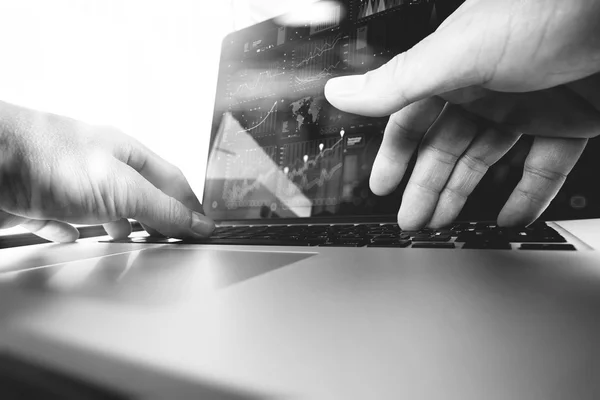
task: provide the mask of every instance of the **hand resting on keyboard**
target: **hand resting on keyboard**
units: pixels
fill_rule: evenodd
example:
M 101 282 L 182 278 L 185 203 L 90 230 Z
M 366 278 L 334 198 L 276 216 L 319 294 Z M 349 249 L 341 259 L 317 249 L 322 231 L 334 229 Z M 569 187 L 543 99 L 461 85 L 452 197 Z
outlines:
M 35 111 L 0 102 L 0 229 L 21 225 L 39 236 L 52 241 L 67 242 L 76 240 L 80 232 L 68 223 L 83 224 L 103 224 L 107 232 L 114 238 L 125 238 L 131 233 L 131 227 L 127 218 L 135 218 L 150 229 L 171 237 L 189 237 L 198 238 L 207 236 L 214 230 L 214 223 L 202 214 L 202 206 L 180 171 L 138 142 L 113 128 L 89 125 L 67 118 Z

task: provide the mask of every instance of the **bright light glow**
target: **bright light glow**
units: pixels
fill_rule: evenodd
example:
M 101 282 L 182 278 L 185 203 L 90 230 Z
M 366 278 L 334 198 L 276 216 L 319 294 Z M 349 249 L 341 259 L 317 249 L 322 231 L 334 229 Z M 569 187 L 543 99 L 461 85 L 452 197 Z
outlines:
M 329 1 L 309 2 L 313 4 L 308 4 L 304 1 L 294 7 L 284 16 L 278 19 L 278 22 L 284 25 L 291 26 L 304 26 L 308 24 L 323 23 L 328 22 L 331 18 L 333 13 L 342 13 L 345 11 L 340 8 L 340 4 L 336 1 Z
M 213 107 L 221 39 L 235 26 L 229 12 L 229 2 L 213 2 L 208 8 L 204 2 L 188 0 L 88 0 L 84 1 L 62 0 L 21 0 L 17 1 L 0 1 L 0 37 L 4 38 L 2 45 L 3 66 L 0 76 L 1 100 L 72 117 L 88 122 L 115 126 L 142 141 L 155 151 L 181 168 L 198 194 L 202 191 Z
M 0 75 L 0 100 L 71 117 L 90 123 L 114 126 L 145 143 L 150 148 L 182 169 L 199 197 L 202 193 L 216 86 L 221 41 L 227 33 L 288 11 L 295 5 L 299 10 L 315 0 L 241 0 L 208 2 L 192 0 L 19 0 L 15 1 L 0 1 L 0 36 L 2 40 L 2 67 Z

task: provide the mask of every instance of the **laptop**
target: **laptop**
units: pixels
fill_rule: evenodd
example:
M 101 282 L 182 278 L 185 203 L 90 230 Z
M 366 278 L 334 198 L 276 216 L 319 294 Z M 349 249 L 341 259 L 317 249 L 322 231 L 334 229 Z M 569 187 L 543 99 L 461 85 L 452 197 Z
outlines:
M 600 348 L 597 342 L 600 330 L 600 219 L 593 219 L 600 202 L 590 183 L 595 164 L 594 141 L 542 220 L 526 228 L 502 229 L 492 221 L 516 183 L 528 142 L 522 141 L 491 171 L 469 201 L 459 221 L 441 230 L 402 231 L 395 222 L 404 182 L 390 197 L 376 197 L 367 189 L 370 170 L 386 121 L 345 114 L 328 105 L 322 91 L 329 77 L 363 72 L 377 67 L 429 34 L 436 11 L 432 1 L 366 1 L 332 2 L 326 19 L 297 26 L 275 18 L 232 34 L 224 39 L 203 201 L 206 213 L 219 223 L 213 237 L 199 242 L 149 236 L 138 228 L 129 240 L 113 241 L 94 227 L 82 229 L 83 239 L 73 244 L 38 243 L 32 236 L 11 236 L 0 239 L 0 382 L 8 398 L 189 399 L 399 399 L 597 399 L 600 394 Z

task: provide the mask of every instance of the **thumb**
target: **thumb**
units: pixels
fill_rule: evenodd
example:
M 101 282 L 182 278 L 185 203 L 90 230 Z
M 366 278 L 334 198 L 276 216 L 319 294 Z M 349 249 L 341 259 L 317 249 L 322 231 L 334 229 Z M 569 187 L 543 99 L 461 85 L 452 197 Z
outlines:
M 525 92 L 545 89 L 586 77 L 598 71 L 598 59 L 600 52 L 596 41 L 591 41 L 589 37 L 598 37 L 598 28 L 587 22 L 597 20 L 600 10 L 597 2 L 580 0 L 570 2 L 473 0 L 468 1 L 451 16 L 439 29 L 409 50 L 397 56 L 380 68 L 362 75 L 343 77 L 330 80 L 325 88 L 326 97 L 335 106 L 345 111 L 370 116 L 382 116 L 389 115 L 418 100 L 478 85 L 491 90 L 506 92 Z M 557 7 L 547 7 L 550 2 Z
M 387 116 L 419 100 L 463 88 L 482 84 L 488 80 L 489 73 L 486 65 L 478 65 L 472 59 L 476 53 L 473 49 L 479 40 L 472 40 L 463 32 L 460 36 L 456 35 L 452 24 L 426 38 L 411 49 L 398 55 L 381 67 L 365 74 L 335 78 L 330 80 L 325 87 L 325 94 L 329 102 L 336 107 L 346 112 L 375 117 Z
M 151 227 L 167 237 L 188 238 L 209 236 L 215 228 L 214 222 L 209 218 L 188 208 L 179 201 L 167 195 L 154 186 L 130 167 L 122 163 L 119 172 L 123 178 L 116 181 L 126 187 L 121 189 L 127 195 L 119 197 L 127 203 L 119 207 L 126 214 L 119 217 L 124 218 L 134 218 L 143 224 Z
M 481 74 L 471 70 L 465 64 L 453 65 L 453 58 L 459 58 L 455 55 L 451 58 L 444 58 L 444 67 L 434 64 L 441 64 L 439 48 L 444 46 L 445 40 L 440 39 L 436 36 L 427 39 L 408 51 L 397 56 L 378 69 L 359 75 L 336 78 L 329 81 L 325 87 L 325 94 L 329 102 L 337 108 L 347 112 L 374 117 L 387 116 L 419 100 L 474 85 L 483 81 Z

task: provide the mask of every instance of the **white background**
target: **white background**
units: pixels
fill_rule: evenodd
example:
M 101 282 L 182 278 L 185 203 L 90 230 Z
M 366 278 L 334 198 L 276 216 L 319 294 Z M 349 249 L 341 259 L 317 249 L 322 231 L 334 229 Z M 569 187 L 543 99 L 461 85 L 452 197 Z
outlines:
M 231 31 L 284 12 L 292 5 L 292 0 L 161 0 L 0 0 L 0 100 L 72 117 L 92 123 L 112 125 L 139 139 L 162 156 L 182 169 L 200 198 L 202 191 L 216 83 L 221 38 Z M 303 0 L 295 0 L 293 4 L 298 5 Z

